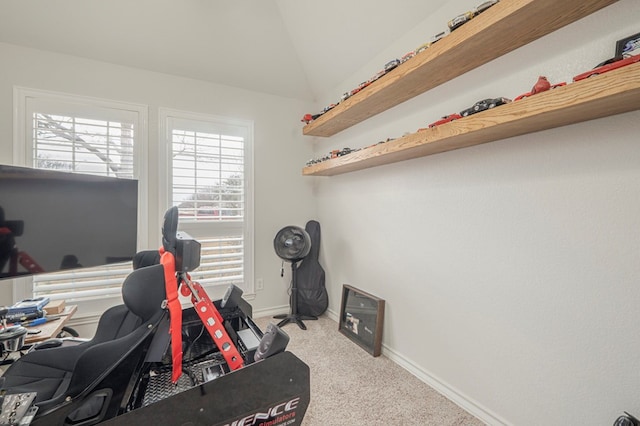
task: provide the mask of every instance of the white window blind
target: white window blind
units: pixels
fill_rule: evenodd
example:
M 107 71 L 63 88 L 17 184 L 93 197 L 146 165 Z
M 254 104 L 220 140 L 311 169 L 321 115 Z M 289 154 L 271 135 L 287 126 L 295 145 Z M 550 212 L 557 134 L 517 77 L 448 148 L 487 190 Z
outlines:
M 136 145 L 140 139 L 139 128 L 147 109 L 139 106 L 95 99 L 56 94 L 25 89 L 18 98 L 24 114 L 24 143 L 27 164 L 35 168 L 50 169 L 123 178 L 139 178 L 137 155 L 140 149 Z M 33 276 L 33 296 L 49 296 L 52 300 L 65 299 L 69 301 L 96 300 L 108 297 L 119 297 L 123 280 L 132 269 L 131 261 L 102 267 L 88 268 Z
M 131 262 L 119 264 L 111 264 L 107 266 L 65 271 L 61 272 L 34 276 L 33 285 L 33 292 L 35 297 L 46 296 L 53 300 L 72 300 L 77 301 L 85 299 L 91 299 L 107 297 L 119 297 L 123 280 L 132 271 Z
M 242 287 L 244 283 L 244 247 L 242 235 L 228 237 L 197 239 L 201 244 L 201 264 L 197 271 L 192 273 L 192 277 L 202 284 L 217 285 L 225 285 L 234 284 Z
M 203 285 L 218 286 L 236 285 L 248 292 L 253 292 L 251 256 L 252 239 L 250 229 L 251 201 L 251 124 L 232 122 L 224 119 L 205 117 L 173 111 L 164 111 L 169 156 L 170 181 L 168 185 L 169 203 L 179 208 L 179 226 L 202 244 L 200 267 L 190 275 Z
M 181 220 L 210 221 L 243 220 L 244 210 L 244 141 L 242 137 L 175 129 L 172 132 L 172 176 L 173 180 L 172 201 L 179 208 Z
M 124 178 L 133 178 L 134 123 L 91 119 L 72 116 L 46 114 L 35 112 L 33 116 L 33 166 L 37 168 L 52 169 Z

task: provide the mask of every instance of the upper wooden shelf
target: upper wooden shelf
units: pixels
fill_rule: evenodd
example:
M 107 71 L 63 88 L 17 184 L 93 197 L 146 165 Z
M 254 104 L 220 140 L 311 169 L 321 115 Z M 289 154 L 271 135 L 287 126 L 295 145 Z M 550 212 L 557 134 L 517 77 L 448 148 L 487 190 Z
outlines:
M 520 135 L 581 122 L 640 109 L 640 62 L 607 73 L 576 82 L 435 127 L 414 133 L 395 140 L 363 149 L 347 155 L 309 166 L 303 169 L 303 175 L 314 176 L 330 176 L 453 150 Z
M 454 31 L 424 51 L 399 66 L 364 89 L 305 126 L 302 131 L 304 135 L 328 137 L 395 106 L 505 54 L 611 4 L 618 0 L 503 0 Z

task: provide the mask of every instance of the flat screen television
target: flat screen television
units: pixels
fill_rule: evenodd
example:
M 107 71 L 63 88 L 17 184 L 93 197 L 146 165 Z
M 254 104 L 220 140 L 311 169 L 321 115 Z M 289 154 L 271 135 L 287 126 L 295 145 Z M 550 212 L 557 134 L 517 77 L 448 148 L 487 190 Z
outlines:
M 0 279 L 86 267 L 91 267 L 131 260 L 137 249 L 138 181 L 134 180 L 4 165 L 0 165 Z

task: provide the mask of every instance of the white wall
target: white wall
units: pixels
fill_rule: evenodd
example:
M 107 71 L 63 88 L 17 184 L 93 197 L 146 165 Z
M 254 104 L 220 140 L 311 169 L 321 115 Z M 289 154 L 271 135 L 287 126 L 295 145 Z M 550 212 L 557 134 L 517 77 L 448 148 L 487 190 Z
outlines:
M 608 425 L 626 410 L 639 416 L 640 342 L 638 307 L 640 299 L 640 111 L 629 113 L 432 156 L 331 177 L 314 177 L 319 221 L 323 227 L 323 245 L 320 259 L 326 269 L 332 310 L 338 311 L 341 286 L 346 283 L 387 299 L 383 341 L 387 354 L 490 424 L 537 425 Z M 443 115 L 460 111 L 482 98 L 504 96 L 511 98 L 529 90 L 539 75 L 547 75 L 552 83 L 566 81 L 613 55 L 616 40 L 640 31 L 640 11 L 635 0 L 622 1 L 330 138 L 309 138 L 317 156 L 341 147 L 363 147 L 383 139 L 415 131 Z M 438 32 L 449 18 L 475 5 L 478 1 L 454 1 L 397 41 L 315 107 L 321 108 L 376 72 L 389 59 L 400 56 Z
M 0 163 L 11 164 L 13 160 L 13 87 L 18 86 L 149 105 L 149 148 L 147 165 L 150 175 L 149 202 L 149 248 L 159 248 L 161 220 L 165 207 L 158 205 L 158 176 L 163 173 L 158 164 L 158 107 L 164 107 L 254 121 L 255 255 L 255 277 L 264 279 L 264 291 L 258 292 L 252 303 L 255 310 L 288 307 L 287 281 L 279 276 L 280 261 L 274 253 L 272 245 L 273 237 L 281 227 L 291 224 L 304 225 L 308 219 L 314 219 L 315 205 L 311 192 L 312 181 L 301 177 L 301 167 L 311 155 L 311 146 L 302 142 L 300 116 L 311 108 L 304 102 L 228 87 L 155 73 L 0 43 Z M 1 304 L 11 302 L 6 279 L 0 284 Z
M 14 85 L 149 104 L 150 169 L 158 166 L 156 110 L 159 106 L 255 120 L 256 276 L 264 278 L 265 288 L 253 302 L 255 310 L 285 306 L 288 301 L 271 241 L 283 224 L 303 224 L 315 215 L 323 227 L 321 261 L 326 271 L 333 312 L 338 311 L 341 285 L 345 282 L 387 299 L 384 336 L 385 352 L 489 423 L 523 425 L 609 425 L 624 410 L 640 415 L 637 387 L 640 369 L 640 341 L 636 308 L 640 295 L 638 258 L 640 253 L 640 148 L 637 143 L 640 111 L 329 178 L 302 178 L 299 171 L 313 149 L 318 156 L 335 148 L 360 147 L 422 127 L 440 116 L 463 109 L 482 98 L 500 96 L 514 97 L 528 90 L 542 73 L 553 82 L 564 81 L 613 55 L 615 40 L 640 31 L 640 11 L 635 0 L 622 0 L 607 9 L 507 55 L 329 139 L 302 138 L 299 120 L 301 113 L 315 110 L 301 102 L 200 82 L 0 44 L 0 163 L 12 162 L 12 89 Z M 389 59 L 403 55 L 443 29 L 447 19 L 476 5 L 480 0 L 454 0 L 390 46 L 315 106 L 318 110 L 375 73 Z M 160 210 L 150 221 L 150 245 L 158 240 Z M 151 187 L 152 207 L 158 188 Z

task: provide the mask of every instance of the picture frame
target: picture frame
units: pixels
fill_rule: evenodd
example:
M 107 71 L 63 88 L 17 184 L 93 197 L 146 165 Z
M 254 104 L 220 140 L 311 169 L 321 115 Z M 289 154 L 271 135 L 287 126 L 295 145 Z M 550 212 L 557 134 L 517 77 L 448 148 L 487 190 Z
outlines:
M 625 54 L 633 56 L 640 54 L 640 32 L 631 36 L 626 37 L 616 42 L 616 57 L 621 57 Z
M 384 316 L 385 304 L 384 300 L 349 285 L 343 284 L 339 324 L 339 331 L 372 355 L 377 358 L 381 353 L 382 335 Z

